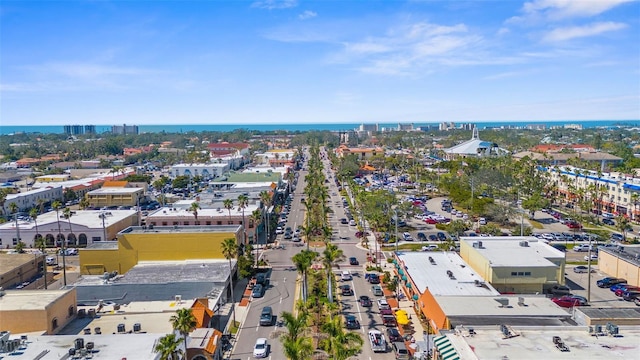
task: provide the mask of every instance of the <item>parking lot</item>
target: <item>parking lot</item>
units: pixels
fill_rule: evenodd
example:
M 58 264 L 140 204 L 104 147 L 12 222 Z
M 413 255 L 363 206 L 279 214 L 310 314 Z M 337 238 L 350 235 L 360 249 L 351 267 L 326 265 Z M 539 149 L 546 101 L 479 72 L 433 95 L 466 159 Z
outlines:
M 592 266 L 596 271 L 591 273 L 591 292 L 590 305 L 593 307 L 635 307 L 634 303 L 625 301 L 617 296 L 607 288 L 600 288 L 596 285 L 596 281 L 608 276 L 600 272 L 597 268 L 597 266 Z M 576 273 L 572 270 L 574 266 L 567 266 L 565 273 L 566 285 L 571 288 L 573 294 L 587 297 L 587 287 L 589 275 L 588 273 Z

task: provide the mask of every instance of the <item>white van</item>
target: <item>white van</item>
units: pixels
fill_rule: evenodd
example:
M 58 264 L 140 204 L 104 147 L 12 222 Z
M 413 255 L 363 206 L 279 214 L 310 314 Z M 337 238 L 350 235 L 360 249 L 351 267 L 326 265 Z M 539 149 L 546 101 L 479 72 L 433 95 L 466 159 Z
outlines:
M 352 280 L 352 276 L 348 270 L 343 270 L 341 274 L 341 280 L 344 281 L 348 281 Z

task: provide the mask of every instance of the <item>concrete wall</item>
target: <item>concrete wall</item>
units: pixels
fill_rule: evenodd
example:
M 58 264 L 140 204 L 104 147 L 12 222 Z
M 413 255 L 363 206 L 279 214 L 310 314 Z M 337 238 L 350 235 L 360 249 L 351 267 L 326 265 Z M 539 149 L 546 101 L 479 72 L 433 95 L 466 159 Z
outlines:
M 2 311 L 0 324 L 3 330 L 9 331 L 13 333 L 42 332 L 50 335 L 55 334 L 75 318 L 77 309 L 76 306 L 76 291 L 73 289 L 42 309 L 6 311 Z M 53 320 L 57 319 L 57 326 L 53 328 Z

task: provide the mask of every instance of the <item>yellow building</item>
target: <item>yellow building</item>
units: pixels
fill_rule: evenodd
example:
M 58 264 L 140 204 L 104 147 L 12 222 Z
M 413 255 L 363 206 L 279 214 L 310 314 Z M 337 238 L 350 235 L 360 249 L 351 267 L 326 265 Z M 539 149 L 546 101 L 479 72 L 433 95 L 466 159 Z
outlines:
M 460 246 L 460 254 L 464 261 L 470 266 L 487 282 L 502 293 L 544 293 L 555 284 L 564 284 L 565 258 L 564 252 L 560 251 L 533 237 L 461 237 Z
M 52 174 L 48 175 L 45 175 L 36 177 L 36 181 L 44 183 L 58 182 L 62 182 L 70 180 L 71 178 L 69 174 Z
M 42 331 L 45 334 L 52 335 L 58 332 L 71 321 L 76 317 L 76 290 L 73 288 L 68 290 L 24 290 L 6 291 L 3 296 L 0 293 L 0 329 L 14 333 L 38 332 Z
M 99 208 L 103 207 L 118 206 L 136 206 L 144 198 L 144 188 L 124 187 L 104 187 L 99 189 L 91 191 L 86 194 L 86 198 L 88 201 L 90 206 Z
M 154 226 L 152 227 L 131 227 L 124 230 L 117 235 L 117 242 L 98 242 L 80 251 L 80 268 L 82 274 L 91 275 L 101 275 L 105 272 L 116 271 L 120 274 L 124 274 L 140 262 L 176 261 L 214 259 L 226 259 L 222 253 L 222 242 L 228 238 L 235 238 L 239 245 L 242 238 L 242 226 L 172 226 L 162 227 Z
M 627 280 L 628 284 L 636 286 L 640 286 L 640 246 L 621 246 L 610 248 L 600 247 L 598 254 L 598 269 L 609 276 L 623 278 Z

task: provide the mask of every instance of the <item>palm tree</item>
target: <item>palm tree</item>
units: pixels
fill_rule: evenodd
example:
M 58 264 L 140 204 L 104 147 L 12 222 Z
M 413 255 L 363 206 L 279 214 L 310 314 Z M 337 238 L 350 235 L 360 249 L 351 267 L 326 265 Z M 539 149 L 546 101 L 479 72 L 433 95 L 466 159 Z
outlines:
M 171 316 L 170 321 L 174 330 L 178 331 L 183 337 L 186 351 L 187 345 L 187 337 L 190 332 L 197 326 L 197 321 L 190 308 L 182 308 L 177 310 L 175 315 Z
M 626 238 L 627 232 L 632 228 L 629 220 L 626 216 L 622 215 L 618 215 L 616 219 L 616 228 L 623 233 L 623 239 L 626 243 Z
M 307 271 L 310 267 L 317 256 L 316 252 L 308 250 L 303 250 L 292 257 L 292 261 L 295 265 L 298 272 L 302 277 L 303 284 L 302 285 L 302 297 L 303 301 L 306 301 L 308 296 L 307 281 Z
M 4 206 L 6 201 L 6 197 L 8 190 L 3 188 L 4 189 L 0 189 L 0 211 L 3 216 L 4 214 Z
M 243 220 L 242 221 L 244 238 L 243 241 L 244 245 L 247 246 L 247 231 L 245 213 L 245 209 L 247 208 L 249 200 L 247 195 L 242 194 L 240 195 L 239 195 L 237 200 L 238 202 L 238 209 L 242 211 L 242 216 Z
M 265 220 L 265 225 L 266 239 L 265 237 L 267 244 L 269 241 L 270 234 L 269 229 L 269 211 L 272 201 L 271 193 L 265 190 L 260 192 L 259 196 L 264 208 Z
M 313 344 L 311 338 L 304 336 L 309 324 L 309 313 L 301 310 L 296 316 L 288 312 L 282 312 L 280 315 L 288 331 L 281 338 L 286 358 L 290 360 L 306 360 L 310 358 L 313 352 Z
M 201 208 L 198 202 L 194 202 L 192 203 L 191 204 L 189 210 L 194 215 L 196 223 L 198 220 L 198 209 L 202 209 Z
M 234 327 L 236 323 L 235 312 L 235 299 L 233 289 L 234 289 L 233 278 L 233 272 L 231 259 L 235 259 L 238 254 L 238 246 L 236 238 L 225 238 L 222 243 L 222 253 L 225 258 L 229 261 L 229 270 L 231 297 L 233 320 Z
M 66 238 L 62 235 L 61 231 L 60 222 L 59 211 L 62 206 L 60 200 L 55 200 L 52 204 L 53 208 L 56 212 L 58 231 L 58 239 L 61 239 L 61 244 L 63 263 L 63 283 L 65 287 L 67 285 L 66 278 Z
M 79 208 L 83 210 L 89 207 L 90 204 L 88 199 L 86 197 L 82 197 L 82 198 L 79 203 Z
M 331 355 L 331 358 L 335 360 L 345 360 L 352 356 L 356 355 L 360 352 L 363 341 L 359 334 L 352 332 L 345 332 L 343 328 L 342 317 L 336 317 L 324 323 L 321 328 L 328 336 L 328 337 L 320 341 L 320 347 Z
M 261 222 L 262 217 L 262 213 L 259 209 L 255 209 L 251 214 L 249 218 L 250 223 L 253 224 L 254 230 L 254 238 L 255 236 L 254 242 L 256 245 L 256 268 L 258 267 L 259 247 L 258 249 L 259 242 L 260 244 L 259 239 L 258 228 Z
M 328 299 L 331 304 L 333 301 L 333 293 L 332 289 L 334 277 L 332 269 L 334 265 L 337 265 L 338 261 L 343 259 L 343 251 L 333 244 L 328 243 L 323 253 L 323 263 L 327 274 Z
M 43 254 L 45 254 L 46 248 L 46 241 L 40 234 L 36 234 L 35 241 L 35 247 L 40 250 Z M 47 272 L 46 257 L 45 259 L 45 264 L 43 264 L 44 285 L 45 291 L 47 288 Z M 38 232 L 37 227 L 37 222 L 36 225 L 36 232 Z M 35 217 L 32 216 L 32 217 L 35 222 Z
M 34 220 L 36 232 L 35 238 L 36 242 L 38 238 L 42 238 L 42 237 L 39 233 L 38 225 L 37 223 L 38 211 L 36 208 L 32 208 L 29 213 L 30 217 Z
M 176 337 L 176 334 L 168 334 L 165 336 L 161 337 L 155 345 L 153 352 L 160 353 L 160 360 L 178 360 L 182 357 L 183 353 L 179 346 L 183 339 Z
M 73 234 L 71 221 L 70 220 L 73 215 L 73 214 L 70 208 L 68 207 L 66 207 L 63 211 L 63 215 L 68 221 L 70 228 L 70 236 L 73 240 L 74 238 L 74 246 L 75 244 L 75 235 Z
M 18 219 L 18 212 L 19 208 L 17 204 L 13 202 L 9 204 L 9 208 L 10 212 L 14 215 L 15 226 L 16 230 L 16 241 L 19 242 L 21 241 Z
M 233 208 L 234 207 L 232 199 L 226 199 L 223 201 L 223 205 L 226 210 L 227 208 L 229 219 L 228 221 L 230 224 L 231 220 L 231 211 Z

